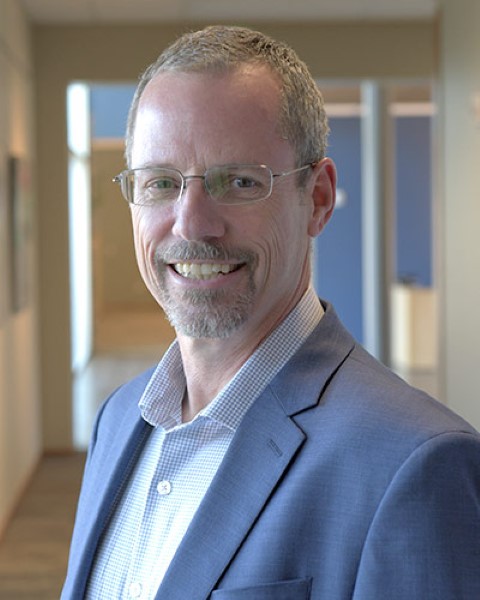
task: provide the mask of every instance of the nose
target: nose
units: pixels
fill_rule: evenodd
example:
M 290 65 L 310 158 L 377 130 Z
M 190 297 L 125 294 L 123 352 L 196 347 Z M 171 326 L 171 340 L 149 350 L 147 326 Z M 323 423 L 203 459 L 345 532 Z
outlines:
M 205 188 L 204 181 L 201 177 L 196 178 L 192 177 L 187 180 L 182 195 L 177 201 L 175 207 L 175 221 L 172 229 L 173 234 L 187 241 L 203 241 L 214 238 L 219 238 L 223 236 L 225 232 L 225 222 L 221 213 L 221 209 L 214 199 L 210 197 Z

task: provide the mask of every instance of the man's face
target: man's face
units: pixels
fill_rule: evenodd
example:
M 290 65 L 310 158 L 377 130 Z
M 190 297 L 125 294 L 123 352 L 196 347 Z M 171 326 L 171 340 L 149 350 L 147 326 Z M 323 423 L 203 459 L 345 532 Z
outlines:
M 302 191 L 296 185 L 296 174 L 276 180 L 271 197 L 254 204 L 221 206 L 207 194 L 201 179 L 189 180 L 180 200 L 167 206 L 132 206 L 132 213 L 136 254 L 142 276 L 151 293 L 162 307 L 179 334 L 194 337 L 222 338 L 237 332 L 263 337 L 291 310 L 306 289 L 309 279 L 309 233 L 313 232 L 312 221 L 314 211 L 310 184 Z M 228 164 L 266 164 L 276 173 L 293 169 L 296 165 L 292 148 L 279 129 L 280 92 L 276 79 L 264 67 L 247 67 L 226 75 L 165 72 L 156 76 L 145 88 L 138 110 L 132 148 L 132 168 L 159 166 L 178 168 L 184 175 L 201 175 L 210 167 Z

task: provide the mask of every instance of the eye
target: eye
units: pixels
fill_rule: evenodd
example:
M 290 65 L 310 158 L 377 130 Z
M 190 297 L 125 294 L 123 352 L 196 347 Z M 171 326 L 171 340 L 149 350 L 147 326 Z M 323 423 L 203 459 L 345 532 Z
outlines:
M 233 176 L 230 181 L 230 187 L 238 189 L 249 189 L 254 188 L 259 185 L 259 182 L 254 179 L 250 177 L 244 176 Z
M 208 170 L 205 175 L 205 184 L 208 191 L 212 197 L 222 204 L 239 204 L 253 202 L 268 197 L 271 189 L 271 171 L 263 165 L 243 165 L 239 164 L 214 167 Z
M 145 183 L 144 188 L 153 192 L 159 192 L 163 191 L 176 190 L 181 186 L 181 182 L 177 179 L 173 177 L 163 175 L 150 180 Z

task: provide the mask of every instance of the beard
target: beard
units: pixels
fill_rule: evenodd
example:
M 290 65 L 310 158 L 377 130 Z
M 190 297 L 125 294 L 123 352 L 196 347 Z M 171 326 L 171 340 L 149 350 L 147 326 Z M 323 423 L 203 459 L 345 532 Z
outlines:
M 179 242 L 165 249 L 159 248 L 155 254 L 154 262 L 157 279 L 156 297 L 163 309 L 167 318 L 177 333 L 194 338 L 225 338 L 229 336 L 246 322 L 252 311 L 256 288 L 253 276 L 258 257 L 252 252 L 236 248 L 227 250 L 222 246 L 204 242 Z M 243 264 L 242 268 L 248 270 L 244 290 L 209 289 L 186 290 L 172 294 L 166 283 L 168 264 L 193 261 L 195 260 L 215 262 L 220 264 L 234 261 Z

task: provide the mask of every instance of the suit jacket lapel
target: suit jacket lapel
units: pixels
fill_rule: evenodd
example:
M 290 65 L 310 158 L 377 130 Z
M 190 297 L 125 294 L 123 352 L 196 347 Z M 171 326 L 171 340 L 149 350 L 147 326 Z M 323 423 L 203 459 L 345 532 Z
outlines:
M 337 371 L 341 366 L 356 344 L 354 339 L 342 325 L 331 305 L 326 304 L 325 314 L 317 327 L 299 350 L 270 384 L 271 389 L 284 409 L 286 414 L 293 417 L 300 412 L 318 404 L 324 391 Z
M 250 529 L 271 493 L 304 439 L 304 435 L 287 416 L 268 390 L 255 403 L 245 417 L 234 439 L 169 568 L 157 595 L 157 599 L 180 600 L 204 600 L 210 593 Z
M 354 345 L 354 341 L 340 324 L 330 307 L 319 326 L 298 352 L 250 408 L 239 428 L 224 460 L 175 555 L 156 596 L 157 600 L 203 600 L 209 596 L 271 495 L 276 485 L 299 451 L 305 439 L 305 435 L 292 418 L 298 413 L 318 404 L 321 394 Z

